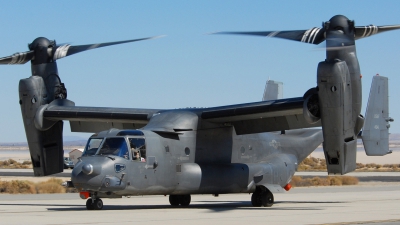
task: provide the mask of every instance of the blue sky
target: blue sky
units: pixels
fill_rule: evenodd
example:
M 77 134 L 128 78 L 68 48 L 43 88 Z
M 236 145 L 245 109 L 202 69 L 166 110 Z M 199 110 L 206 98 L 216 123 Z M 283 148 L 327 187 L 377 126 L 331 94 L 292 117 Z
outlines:
M 2 25 L 0 48 L 0 57 L 27 50 L 27 45 L 37 37 L 43 36 L 61 43 L 76 45 L 132 39 L 160 35 L 168 35 L 163 38 L 93 50 L 58 60 L 59 73 L 68 91 L 68 98 L 81 106 L 152 108 L 166 109 L 188 107 L 207 107 L 261 101 L 265 83 L 268 78 L 284 82 L 284 98 L 301 96 L 310 88 L 316 86 L 316 71 L 318 62 L 325 60 L 325 53 L 313 45 L 270 38 L 239 36 L 205 35 L 210 32 L 226 31 L 292 30 L 318 27 L 334 15 L 341 14 L 355 21 L 356 25 L 381 25 L 400 24 L 400 1 L 215 1 L 72 1 L 9 1 L 0 8 L 0 18 Z M 372 77 L 377 73 L 390 78 L 390 114 L 395 120 L 391 128 L 391 133 L 400 133 L 400 106 L 396 100 L 400 83 L 400 31 L 392 31 L 357 41 L 357 52 L 363 77 L 363 114 L 365 110 Z M 18 80 L 30 77 L 30 63 L 20 66 L 0 65 L 2 115 L 0 119 L 0 142 L 26 141 L 18 100 Z M 69 124 L 67 121 L 64 136 L 89 136 L 69 133 Z

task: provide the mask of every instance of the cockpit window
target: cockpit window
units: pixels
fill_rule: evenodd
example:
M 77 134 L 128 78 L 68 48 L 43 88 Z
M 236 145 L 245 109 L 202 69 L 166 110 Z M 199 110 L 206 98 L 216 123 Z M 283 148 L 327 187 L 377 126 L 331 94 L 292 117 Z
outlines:
M 127 159 L 129 158 L 129 154 L 125 138 L 120 137 L 122 138 L 106 138 L 101 148 L 97 154 L 100 155 L 112 155 L 122 157 Z
M 146 152 L 145 139 L 143 138 L 129 138 L 130 147 L 131 149 L 132 159 L 136 161 L 146 162 Z
M 88 142 L 82 155 L 83 156 L 89 156 L 94 155 L 97 151 L 103 140 L 102 138 L 90 138 Z

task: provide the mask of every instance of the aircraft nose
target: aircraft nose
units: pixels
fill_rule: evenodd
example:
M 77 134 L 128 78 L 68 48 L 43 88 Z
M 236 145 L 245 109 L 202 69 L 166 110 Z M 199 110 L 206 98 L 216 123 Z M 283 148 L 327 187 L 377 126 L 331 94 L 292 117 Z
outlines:
M 86 164 L 82 166 L 82 172 L 87 175 L 89 175 L 93 173 L 93 165 L 89 164 Z
M 95 165 L 90 164 L 92 163 L 84 163 L 81 168 L 82 173 L 83 173 L 87 175 L 99 175 L 101 172 L 101 166 Z
M 104 177 L 105 176 L 101 176 L 101 171 L 102 169 L 100 165 L 96 165 L 95 163 L 91 162 L 86 162 L 82 161 L 76 165 L 73 170 L 71 175 L 71 179 L 75 187 L 87 189 L 87 190 L 96 189 L 100 186 Z

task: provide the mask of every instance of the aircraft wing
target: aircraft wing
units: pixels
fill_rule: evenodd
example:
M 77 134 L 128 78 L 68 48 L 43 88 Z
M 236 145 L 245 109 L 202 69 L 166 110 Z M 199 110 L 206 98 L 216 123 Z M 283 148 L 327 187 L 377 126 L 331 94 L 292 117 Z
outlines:
M 44 105 L 38 112 L 35 117 L 35 125 L 41 127 L 45 127 L 46 121 L 53 121 L 66 120 L 70 121 L 71 131 L 74 132 L 89 132 L 94 133 L 112 128 L 125 129 L 137 129 L 146 125 L 152 116 L 162 110 L 156 109 L 145 109 L 123 108 L 99 107 L 92 107 L 74 106 L 74 103 L 67 100 L 55 100 L 55 102 L 48 105 Z
M 298 98 L 291 98 L 242 104 L 219 107 L 205 109 L 201 114 L 201 118 L 204 120 L 215 123 L 219 123 L 227 125 L 233 125 L 238 135 L 247 134 L 266 132 L 278 131 L 321 126 L 320 122 L 309 124 L 305 119 L 303 115 L 303 109 L 304 99 L 300 97 Z
M 203 121 L 218 123 L 222 125 L 234 126 L 237 135 L 305 128 L 322 126 L 320 122 L 311 124 L 306 121 L 303 115 L 303 108 L 304 100 L 302 96 L 298 98 L 293 98 L 265 101 L 225 106 L 202 109 L 200 112 L 196 110 Z M 123 129 L 137 129 L 146 125 L 152 116 L 166 110 L 156 109 L 118 108 L 102 107 L 91 107 L 75 106 L 73 102 L 65 99 L 54 101 L 48 105 L 44 105 L 39 109 L 35 116 L 35 125 L 40 130 L 45 130 L 47 126 L 52 126 L 55 121 L 66 120 L 70 121 L 71 132 L 89 132 L 93 133 L 98 132 L 112 128 Z

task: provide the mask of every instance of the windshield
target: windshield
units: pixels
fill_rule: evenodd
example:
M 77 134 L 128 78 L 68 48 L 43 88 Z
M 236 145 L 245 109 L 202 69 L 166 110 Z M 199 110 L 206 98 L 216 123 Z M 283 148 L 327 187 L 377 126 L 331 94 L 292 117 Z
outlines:
M 121 137 L 121 138 L 106 138 L 101 148 L 97 154 L 100 155 L 112 155 L 122 157 L 128 159 L 129 157 L 129 155 L 127 145 L 125 138 Z
M 89 156 L 94 155 L 97 151 L 103 140 L 102 138 L 93 138 L 89 139 L 88 143 L 82 155 L 83 156 Z

